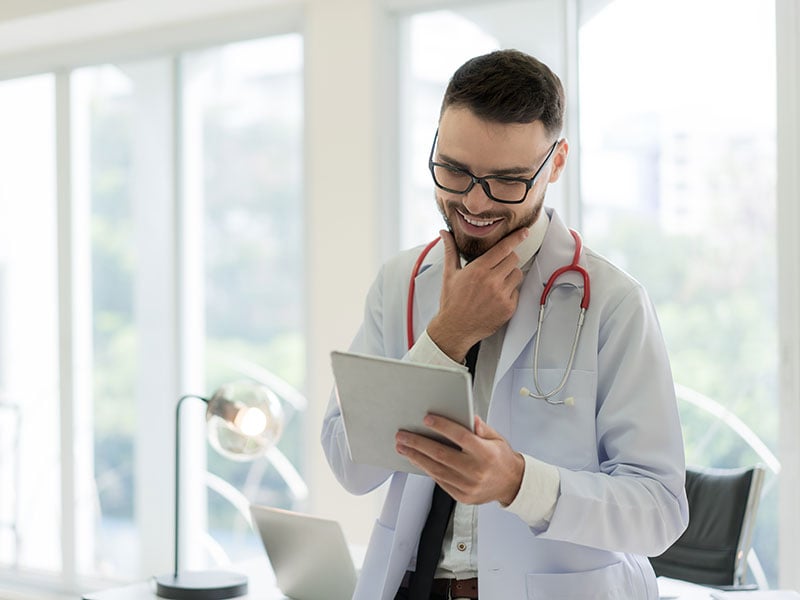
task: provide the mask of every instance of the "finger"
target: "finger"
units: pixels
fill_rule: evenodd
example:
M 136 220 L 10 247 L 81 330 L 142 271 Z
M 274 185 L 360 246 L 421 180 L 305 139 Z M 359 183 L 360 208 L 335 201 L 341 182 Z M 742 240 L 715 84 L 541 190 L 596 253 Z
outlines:
M 463 450 L 465 445 L 469 444 L 472 433 L 469 429 L 458 423 L 445 417 L 433 414 L 427 414 L 423 421 L 424 425 L 432 430 L 437 432 Z
M 478 416 L 475 416 L 475 420 L 474 427 L 476 435 L 484 439 L 502 439 L 502 436 Z
M 449 495 L 457 500 L 465 496 L 465 491 L 469 485 L 463 479 L 458 468 L 454 468 L 438 462 L 425 455 L 410 448 L 406 448 L 403 454 L 411 463 L 423 471 L 445 490 Z
M 445 276 L 453 269 L 457 270 L 461 268 L 461 263 L 458 251 L 453 236 L 449 231 L 442 230 L 439 232 L 444 246 L 444 268 Z
M 528 237 L 530 231 L 526 228 L 520 228 L 507 235 L 481 256 L 476 259 L 473 263 L 480 261 L 485 263 L 489 268 L 493 268 L 510 254 Z
M 505 282 L 507 287 L 516 292 L 524 279 L 524 275 L 521 269 L 515 268 L 510 271 L 506 277 Z
M 518 268 L 519 258 L 515 251 L 512 251 L 501 260 L 494 266 L 492 270 L 501 272 L 505 271 L 510 272 Z
M 404 435 L 399 433 L 396 438 L 396 451 L 427 471 L 440 475 L 451 470 L 460 470 L 462 455 L 461 451 L 450 446 L 423 436 L 411 434 Z

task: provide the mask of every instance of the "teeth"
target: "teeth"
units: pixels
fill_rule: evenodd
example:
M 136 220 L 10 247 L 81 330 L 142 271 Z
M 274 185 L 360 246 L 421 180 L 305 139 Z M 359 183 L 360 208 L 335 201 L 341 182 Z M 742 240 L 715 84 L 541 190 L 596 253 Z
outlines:
M 469 218 L 462 214 L 462 216 L 466 222 L 474 226 L 480 227 L 484 227 L 489 226 L 500 219 L 495 219 L 487 221 L 480 221 Z

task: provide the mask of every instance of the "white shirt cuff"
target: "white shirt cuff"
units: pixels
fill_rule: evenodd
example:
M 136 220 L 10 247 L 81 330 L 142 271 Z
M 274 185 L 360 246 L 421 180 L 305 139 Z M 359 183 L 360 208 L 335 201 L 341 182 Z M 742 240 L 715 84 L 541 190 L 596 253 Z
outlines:
M 522 482 L 516 497 L 505 509 L 517 515 L 531 527 L 543 527 L 549 524 L 555 509 L 560 490 L 560 477 L 558 469 L 554 466 L 527 455 L 523 454 L 525 465 Z
M 461 367 L 464 371 L 468 370 L 466 366 L 453 360 L 438 347 L 425 330 L 406 355 L 407 360 L 411 362 L 438 366 L 457 367 Z

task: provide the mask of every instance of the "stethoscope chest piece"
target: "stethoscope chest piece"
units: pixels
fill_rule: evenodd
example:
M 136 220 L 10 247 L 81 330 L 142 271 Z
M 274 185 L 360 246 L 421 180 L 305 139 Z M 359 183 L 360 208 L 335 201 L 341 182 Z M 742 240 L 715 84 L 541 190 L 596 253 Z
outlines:
M 575 402 L 574 397 L 570 396 L 564 399 L 560 399 L 556 400 L 549 396 L 543 397 L 532 393 L 530 389 L 526 387 L 522 387 L 519 392 L 520 396 L 526 396 L 531 397 L 537 399 L 543 399 L 549 404 L 553 405 L 557 405 L 574 406 Z

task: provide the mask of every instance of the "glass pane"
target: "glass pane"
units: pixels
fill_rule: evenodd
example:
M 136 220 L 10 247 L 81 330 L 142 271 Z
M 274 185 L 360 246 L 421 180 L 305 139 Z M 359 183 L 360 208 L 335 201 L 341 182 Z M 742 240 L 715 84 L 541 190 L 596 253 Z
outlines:
M 250 377 L 270 384 L 276 376 L 295 390 L 303 390 L 305 375 L 304 319 L 304 225 L 302 153 L 303 98 L 302 93 L 302 37 L 294 34 L 222 46 L 186 55 L 182 62 L 184 111 L 185 182 L 187 211 L 198 218 L 203 257 L 201 289 L 190 289 L 187 296 L 200 299 L 204 305 L 205 353 L 205 389 L 208 394 L 224 382 Z M 208 501 L 208 552 L 234 559 L 263 552 L 242 511 L 242 499 L 290 508 L 305 495 L 303 488 L 291 488 L 273 463 L 262 457 L 251 463 L 232 462 L 211 451 L 208 455 L 208 466 L 212 476 Z M 288 423 L 278 447 L 298 470 L 303 466 L 303 424 L 298 409 L 282 397 Z M 235 489 L 213 485 L 215 474 Z
M 142 532 L 137 524 L 138 500 L 141 496 L 137 479 L 137 443 L 158 444 L 159 440 L 137 441 L 139 430 L 149 428 L 140 418 L 150 397 L 142 391 L 148 383 L 170 389 L 161 379 L 164 368 L 152 367 L 170 338 L 170 327 L 159 299 L 170 292 L 169 285 L 157 284 L 164 263 L 160 227 L 171 213 L 171 183 L 161 172 L 170 162 L 170 128 L 163 123 L 164 106 L 169 106 L 169 61 L 92 66 L 74 71 L 71 78 L 72 108 L 73 219 L 75 228 L 78 275 L 74 283 L 78 306 L 87 308 L 76 316 L 76 329 L 90 331 L 86 347 L 77 348 L 76 364 L 83 366 L 76 375 L 85 377 L 88 398 L 75 408 L 83 426 L 77 434 L 75 459 L 79 472 L 93 478 L 89 485 L 81 480 L 75 506 L 79 537 L 77 567 L 80 574 L 131 579 L 139 576 Z M 162 337 L 153 339 L 152 331 L 159 332 Z
M 629 0 L 616 0 L 585 16 L 580 32 L 580 103 L 583 228 L 588 243 L 642 280 L 656 304 L 670 353 L 676 383 L 689 389 L 679 394 L 689 465 L 740 466 L 761 462 L 773 467 L 778 441 L 776 225 L 775 27 L 773 5 L 756 0 L 661 0 L 645 3 Z M 756 552 L 773 585 L 777 575 L 777 477 L 768 473 L 755 540 Z M 745 441 L 751 431 L 767 446 L 764 450 Z M 710 411 L 728 414 L 724 419 L 713 417 Z
M 57 252 L 55 169 L 54 77 L 47 75 L 0 82 L 0 260 L 0 567 L 57 571 L 61 568 L 60 545 L 60 468 Z
M 404 248 L 427 242 L 436 237 L 443 224 L 435 203 L 431 175 L 427 166 L 427 160 L 438 121 L 441 100 L 450 77 L 456 69 L 468 59 L 501 48 L 516 48 L 531 53 L 546 62 L 560 77 L 564 71 L 563 59 L 559 49 L 563 44 L 563 17 L 560 3 L 549 0 L 538 2 L 503 1 L 455 5 L 447 10 L 417 13 L 400 20 L 400 100 L 399 155 L 400 169 L 399 247 Z M 548 188 L 548 205 L 559 207 L 563 202 L 560 188 L 557 184 Z

